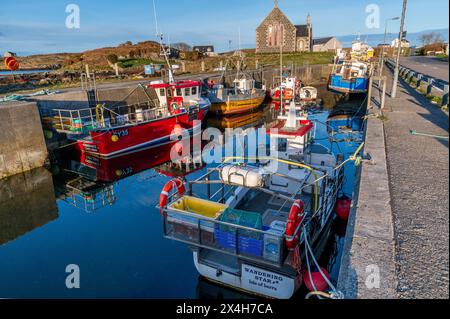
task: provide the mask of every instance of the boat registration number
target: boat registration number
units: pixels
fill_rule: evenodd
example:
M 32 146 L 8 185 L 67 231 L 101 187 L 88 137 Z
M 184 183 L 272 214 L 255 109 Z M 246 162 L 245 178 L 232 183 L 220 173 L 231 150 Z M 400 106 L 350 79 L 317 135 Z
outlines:
M 126 129 L 127 130 L 123 130 L 113 131 L 112 134 L 118 136 L 120 139 L 120 137 L 124 137 L 129 135 L 129 131 Z

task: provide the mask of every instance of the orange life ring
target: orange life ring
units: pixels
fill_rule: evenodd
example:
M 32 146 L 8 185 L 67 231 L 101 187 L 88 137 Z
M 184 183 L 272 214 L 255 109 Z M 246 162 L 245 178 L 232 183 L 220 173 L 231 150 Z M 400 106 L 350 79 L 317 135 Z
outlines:
M 5 57 L 4 63 L 7 68 L 12 71 L 16 71 L 19 67 L 19 64 L 17 60 L 13 57 L 7 57 L 6 59 Z
M 304 214 L 304 203 L 300 200 L 296 200 L 292 206 L 290 212 L 287 225 L 285 235 L 286 233 L 286 245 L 289 250 L 293 250 L 297 247 L 299 242 L 299 238 L 298 234 L 300 230 L 299 227 L 303 220 Z
M 160 211 L 161 215 L 163 213 L 163 209 L 167 206 L 168 197 L 171 191 L 175 188 L 177 189 L 178 194 L 180 197 L 184 195 L 186 191 L 186 189 L 183 181 L 181 178 L 177 178 L 172 180 L 167 183 L 166 183 L 161 192 L 159 202 Z

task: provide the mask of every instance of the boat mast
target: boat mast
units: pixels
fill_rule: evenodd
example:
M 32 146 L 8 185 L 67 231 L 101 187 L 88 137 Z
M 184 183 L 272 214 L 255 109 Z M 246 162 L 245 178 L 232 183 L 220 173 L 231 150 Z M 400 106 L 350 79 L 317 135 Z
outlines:
M 283 80 L 283 42 L 282 44 L 283 37 L 281 23 L 278 29 L 279 29 L 279 33 L 280 51 L 280 107 L 282 107 L 283 99 L 283 90 L 282 86 Z M 276 6 L 278 5 L 278 1 L 276 1 Z
M 169 60 L 170 49 L 170 45 L 167 51 L 163 43 L 163 35 L 160 31 L 159 33 L 157 15 L 155 0 L 153 0 L 154 17 L 155 19 L 156 36 L 159 38 L 161 50 L 161 53 L 164 57 L 168 67 L 169 77 L 169 83 L 174 85 L 175 81 L 175 80 L 173 71 L 172 66 Z

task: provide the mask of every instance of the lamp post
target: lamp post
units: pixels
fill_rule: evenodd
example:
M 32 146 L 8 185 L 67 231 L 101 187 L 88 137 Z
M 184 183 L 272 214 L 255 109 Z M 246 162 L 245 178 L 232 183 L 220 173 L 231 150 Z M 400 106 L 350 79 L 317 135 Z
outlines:
M 380 74 L 378 75 L 382 76 L 383 74 L 384 63 L 385 55 L 385 49 L 387 38 L 387 34 L 388 22 L 391 21 L 399 20 L 401 18 L 399 17 L 395 17 L 387 19 L 386 18 L 385 27 L 384 38 L 383 43 L 380 66 Z
M 403 39 L 404 30 L 404 26 L 406 14 L 407 0 L 403 0 L 403 6 L 401 22 L 400 31 L 399 37 L 398 48 L 396 63 L 394 74 L 393 84 L 391 96 L 392 98 L 396 98 L 397 92 L 398 81 L 399 73 L 399 67 L 400 57 Z

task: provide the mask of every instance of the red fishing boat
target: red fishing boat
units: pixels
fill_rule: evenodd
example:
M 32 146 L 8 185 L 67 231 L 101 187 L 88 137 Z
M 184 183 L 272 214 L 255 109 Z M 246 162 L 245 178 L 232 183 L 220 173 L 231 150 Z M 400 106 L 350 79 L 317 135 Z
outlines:
M 66 133 L 69 139 L 73 141 L 78 150 L 98 156 L 108 158 L 150 147 L 160 145 L 177 139 L 185 129 L 190 133 L 200 131 L 202 123 L 211 105 L 210 101 L 201 95 L 202 82 L 189 80 L 176 81 L 166 53 L 166 58 L 169 71 L 169 82 L 155 81 L 145 86 L 141 85 L 137 86 L 144 91 L 147 100 L 140 104 L 121 106 L 108 106 L 98 103 L 96 107 L 84 109 L 66 110 L 55 110 L 54 126 L 58 132 Z

